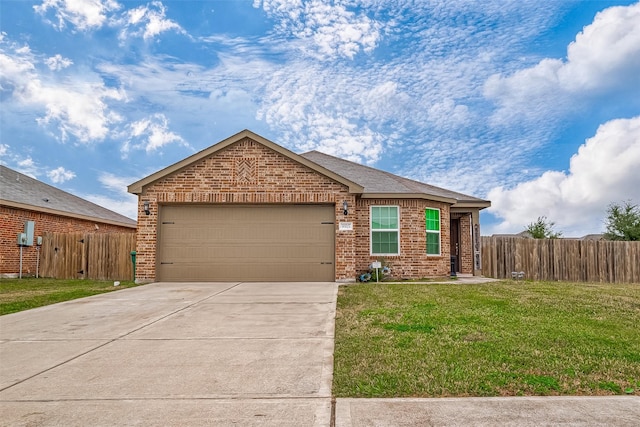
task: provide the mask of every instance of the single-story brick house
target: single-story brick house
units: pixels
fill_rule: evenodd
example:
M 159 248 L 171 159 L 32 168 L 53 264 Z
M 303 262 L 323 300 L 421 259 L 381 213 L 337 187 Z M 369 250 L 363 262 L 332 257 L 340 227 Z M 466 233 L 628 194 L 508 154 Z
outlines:
M 449 276 L 452 253 L 455 257 L 455 269 L 461 273 L 480 275 L 479 211 L 489 206 L 491 202 L 408 179 L 314 151 L 298 155 L 246 129 L 204 150 L 130 185 L 128 191 L 139 196 L 137 247 L 137 281 L 353 281 L 375 261 L 383 261 L 390 266 L 392 276 L 400 279 Z
M 28 276 L 36 275 L 38 245 L 36 236 L 41 236 L 46 232 L 83 232 L 98 233 L 125 232 L 136 233 L 136 221 L 85 200 L 4 166 L 0 164 L 0 277 L 17 277 L 20 272 L 20 247 L 17 236 L 25 231 L 25 223 L 31 221 L 33 225 L 34 240 L 30 246 L 22 246 L 23 257 L 22 274 Z

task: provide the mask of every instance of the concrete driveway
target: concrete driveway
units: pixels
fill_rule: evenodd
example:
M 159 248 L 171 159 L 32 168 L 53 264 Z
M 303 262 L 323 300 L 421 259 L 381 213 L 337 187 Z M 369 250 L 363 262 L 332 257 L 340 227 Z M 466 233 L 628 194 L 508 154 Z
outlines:
M 0 317 L 0 426 L 177 425 L 186 426 L 220 425 L 329 426 L 331 414 L 331 393 L 336 283 L 158 283 L 54 305 Z

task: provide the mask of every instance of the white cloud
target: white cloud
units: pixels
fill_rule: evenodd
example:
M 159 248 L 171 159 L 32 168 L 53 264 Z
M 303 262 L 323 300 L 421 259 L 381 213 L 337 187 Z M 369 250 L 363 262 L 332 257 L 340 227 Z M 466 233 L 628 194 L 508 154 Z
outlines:
M 125 197 L 112 197 L 102 194 L 84 194 L 82 198 L 103 207 L 135 220 L 137 217 L 137 197 L 131 194 Z
M 177 134 L 168 130 L 169 126 L 168 119 L 162 114 L 155 114 L 151 117 L 134 122 L 128 126 L 129 137 L 122 147 L 121 152 L 125 158 L 131 150 L 144 150 L 148 153 L 158 150 L 167 145 L 175 143 L 187 147 L 191 147 L 183 138 Z
M 16 162 L 16 170 L 21 173 L 25 175 L 29 176 L 35 179 L 39 174 L 40 171 L 33 159 L 30 156 Z
M 640 86 L 637 81 L 640 70 L 640 2 L 629 6 L 611 7 L 597 14 L 591 24 L 585 27 L 568 47 L 566 60 L 547 58 L 542 60 L 535 66 L 521 70 L 508 77 L 494 75 L 486 81 L 485 96 L 496 101 L 500 107 L 494 118 L 497 122 L 509 122 L 519 115 L 532 118 L 541 117 L 549 117 L 556 113 L 580 107 L 579 99 L 606 92 L 634 89 L 630 96 L 640 96 Z
M 68 22 L 78 29 L 82 31 L 100 28 L 105 24 L 108 18 L 106 14 L 118 10 L 121 6 L 114 0 L 44 0 L 42 4 L 34 6 L 34 10 L 41 15 L 45 16 L 51 8 L 58 23 L 52 22 L 50 23 L 59 30 L 63 30 Z
M 52 182 L 56 184 L 60 184 L 72 179 L 77 175 L 72 171 L 67 170 L 61 166 L 57 168 L 50 170 L 46 173 L 49 178 Z
M 66 68 L 72 65 L 73 61 L 67 58 L 63 58 L 60 54 L 56 54 L 56 55 L 45 60 L 46 65 L 53 71 L 58 71 L 62 69 Z
M 105 87 L 104 83 L 90 81 L 91 76 L 75 76 L 72 82 L 47 81 L 39 74 L 36 66 L 40 64 L 27 45 L 19 47 L 4 40 L 0 45 L 0 66 L 4 70 L 0 80 L 1 87 L 12 94 L 14 100 L 24 105 L 44 110 L 45 114 L 35 120 L 42 126 L 56 128 L 58 139 L 65 141 L 72 137 L 82 143 L 89 143 L 106 139 L 110 126 L 120 121 L 121 117 L 110 109 L 107 102 L 111 100 L 122 101 L 127 100 L 123 90 Z
M 594 136 L 585 142 L 571 159 L 569 172 L 547 171 L 536 179 L 520 183 L 512 189 L 496 188 L 489 192 L 488 198 L 493 202 L 489 211 L 503 220 L 492 232 L 519 232 L 539 216 L 545 216 L 557 224 L 556 228 L 564 232 L 565 236 L 577 236 L 605 231 L 603 224 L 606 208 L 610 203 L 628 200 L 640 201 L 640 117 L 640 115 L 630 119 L 619 119 L 610 121 L 600 126 Z
M 275 30 L 280 33 L 293 36 L 308 42 L 313 54 L 319 58 L 347 57 L 351 59 L 361 51 L 370 52 L 375 49 L 382 36 L 382 23 L 372 19 L 362 13 L 358 14 L 349 10 L 344 5 L 337 2 L 328 3 L 320 0 L 304 1 L 292 0 L 254 0 L 254 7 L 261 7 L 270 16 L 278 20 Z
M 118 176 L 109 172 L 101 172 L 98 177 L 98 180 L 104 190 L 104 194 L 86 194 L 82 196 L 85 199 L 111 210 L 133 219 L 137 219 L 137 196 L 127 192 L 127 186 L 132 183 L 137 181 L 143 177 L 128 177 Z
M 119 38 L 124 39 L 129 35 L 140 36 L 145 40 L 151 39 L 160 34 L 167 31 L 173 30 L 181 34 L 187 34 L 184 30 L 178 23 L 166 18 L 166 8 L 160 1 L 153 1 L 150 4 L 133 9 L 127 11 L 119 22 L 123 27 Z M 133 31 L 132 28 L 139 28 Z

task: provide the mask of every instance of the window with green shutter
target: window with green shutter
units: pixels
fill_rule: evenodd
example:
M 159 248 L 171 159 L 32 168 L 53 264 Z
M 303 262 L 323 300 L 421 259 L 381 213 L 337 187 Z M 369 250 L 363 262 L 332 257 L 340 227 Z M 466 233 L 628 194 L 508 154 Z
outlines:
M 427 255 L 441 255 L 440 246 L 440 209 L 425 209 L 426 239 L 426 251 Z
M 372 206 L 370 211 L 371 251 L 371 255 L 399 255 L 399 208 L 396 206 Z

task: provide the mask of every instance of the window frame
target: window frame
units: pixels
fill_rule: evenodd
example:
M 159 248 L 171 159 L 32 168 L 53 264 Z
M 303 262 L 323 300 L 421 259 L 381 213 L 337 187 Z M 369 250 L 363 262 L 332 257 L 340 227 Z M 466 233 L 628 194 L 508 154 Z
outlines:
M 369 224 L 370 256 L 399 256 L 401 253 L 401 249 L 400 244 L 401 240 L 400 231 L 401 228 L 400 223 L 401 212 L 400 211 L 400 206 L 396 205 L 371 205 L 369 208 Z M 397 246 L 398 248 L 397 253 L 373 253 L 373 236 L 374 232 L 397 232 Z M 373 229 L 373 212 L 374 208 L 395 208 L 397 213 L 397 229 Z
M 425 252 L 427 256 L 436 257 L 442 256 L 442 216 L 440 208 L 433 208 L 427 207 L 424 212 L 425 224 Z M 427 226 L 427 211 L 438 211 L 438 230 L 429 230 Z M 427 251 L 429 251 L 428 234 L 437 234 L 438 238 L 438 254 L 432 254 Z

